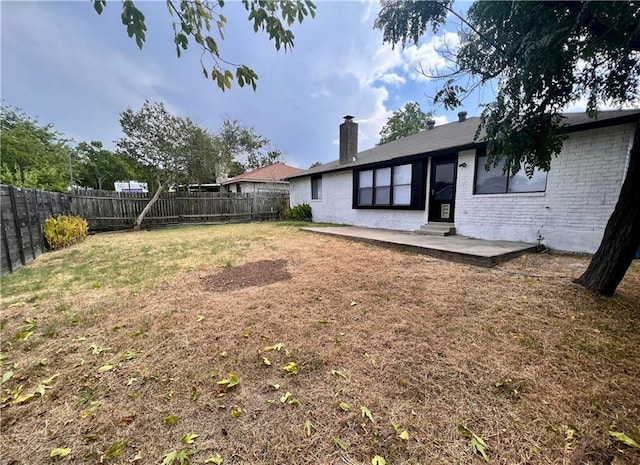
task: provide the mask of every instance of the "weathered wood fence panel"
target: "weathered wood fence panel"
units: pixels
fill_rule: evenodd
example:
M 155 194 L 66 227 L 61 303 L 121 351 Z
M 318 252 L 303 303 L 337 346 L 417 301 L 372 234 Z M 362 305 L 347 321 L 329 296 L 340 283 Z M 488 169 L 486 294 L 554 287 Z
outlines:
M 30 262 L 47 249 L 43 233 L 44 222 L 49 217 L 64 214 L 76 214 L 86 219 L 92 232 L 130 228 L 149 200 L 149 193 L 123 193 L 95 190 L 77 190 L 72 195 L 0 185 L 0 221 L 2 237 L 1 260 L 1 274 L 5 275 Z M 143 226 L 150 226 L 191 223 L 216 223 L 279 219 L 289 204 L 289 194 L 280 192 L 236 193 L 168 193 L 163 193 L 144 220 Z
M 177 192 L 164 192 L 145 218 L 143 225 L 162 225 L 192 223 L 215 223 L 258 220 L 279 219 L 283 211 L 289 204 L 289 193 L 275 192 L 243 193 L 222 193 L 200 192 L 189 193 Z M 97 231 L 130 228 L 147 203 L 151 194 L 145 193 L 129 193 L 93 190 L 79 190 L 72 195 L 72 212 L 88 220 L 90 230 Z
M 2 243 L 0 271 L 2 275 L 9 273 L 30 262 L 46 250 L 46 244 L 43 234 L 43 227 L 45 221 L 48 217 L 71 213 L 71 206 L 69 196 L 65 194 L 0 185 L 0 216 Z

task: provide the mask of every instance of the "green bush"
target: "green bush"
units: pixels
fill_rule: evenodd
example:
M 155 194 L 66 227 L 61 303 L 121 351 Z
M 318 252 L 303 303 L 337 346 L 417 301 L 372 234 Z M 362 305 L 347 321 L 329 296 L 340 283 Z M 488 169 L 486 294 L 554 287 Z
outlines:
M 290 221 L 305 221 L 312 222 L 312 209 L 310 205 L 304 203 L 295 206 L 289 209 L 284 212 L 284 219 Z
M 61 215 L 56 218 L 51 217 L 46 220 L 44 226 L 44 235 L 49 245 L 50 249 L 55 250 L 63 248 L 80 242 L 86 238 L 88 230 L 88 224 L 86 220 L 78 216 L 73 216 Z

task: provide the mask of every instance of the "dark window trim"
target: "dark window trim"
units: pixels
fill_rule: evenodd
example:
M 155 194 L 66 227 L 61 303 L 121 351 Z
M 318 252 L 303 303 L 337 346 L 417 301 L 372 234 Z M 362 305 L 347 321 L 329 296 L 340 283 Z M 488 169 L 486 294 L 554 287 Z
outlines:
M 424 158 L 418 160 L 397 162 L 397 160 L 384 163 L 377 163 L 374 165 L 368 165 L 352 169 L 352 175 L 353 179 L 352 204 L 352 209 L 417 210 L 425 210 L 426 182 L 426 167 L 428 158 Z M 359 178 L 360 172 L 367 171 L 373 171 L 383 168 L 391 168 L 390 204 L 386 205 L 358 205 L 359 185 Z M 408 164 L 412 165 L 411 194 L 411 200 L 409 205 L 393 205 L 393 167 Z M 372 197 L 372 202 L 375 202 L 375 179 L 374 181 Z
M 322 192 L 320 189 L 319 196 L 314 198 L 313 194 L 314 196 L 313 182 L 318 180 L 322 181 L 322 174 L 318 174 L 320 175 L 312 175 L 311 178 L 311 200 L 322 200 Z
M 482 196 L 489 195 L 517 195 L 537 193 L 545 193 L 548 179 L 548 176 L 545 180 L 544 190 L 529 191 L 519 192 L 509 192 L 509 184 L 512 177 L 511 175 L 507 175 L 507 180 L 505 190 L 505 192 L 487 193 L 477 193 L 477 177 L 479 165 L 478 160 L 479 157 L 487 156 L 486 148 L 476 150 L 475 161 L 474 173 L 473 186 L 473 195 L 478 195 Z M 481 168 L 484 169 L 484 164 Z

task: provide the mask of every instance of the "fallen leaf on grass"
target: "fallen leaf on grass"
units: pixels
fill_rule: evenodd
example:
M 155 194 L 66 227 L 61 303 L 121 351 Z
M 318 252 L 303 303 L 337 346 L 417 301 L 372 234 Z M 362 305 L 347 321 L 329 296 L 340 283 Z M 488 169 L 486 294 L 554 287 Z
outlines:
M 397 434 L 397 437 L 402 440 L 406 440 L 405 441 L 409 439 L 409 433 L 401 428 L 400 425 L 396 424 L 392 424 L 393 427 Z
M 172 426 L 176 424 L 177 424 L 180 419 L 177 415 L 168 415 L 164 420 L 166 425 Z
M 71 452 L 71 448 L 55 448 L 50 452 L 50 456 L 51 458 L 58 457 L 64 457 L 68 456 Z
M 239 418 L 242 414 L 242 410 L 240 406 L 235 405 L 232 409 L 231 412 L 232 417 L 237 418 Z
M 346 450 L 347 448 L 346 444 L 341 440 L 337 437 L 333 437 L 333 440 L 334 444 L 343 450 Z
M 195 439 L 198 437 L 199 437 L 199 435 L 194 433 L 188 433 L 184 435 L 181 440 L 184 444 L 193 444 Z
M 163 456 L 162 465 L 172 465 L 176 463 L 180 465 L 190 465 L 190 456 L 196 452 L 184 449 L 180 450 L 175 450 L 168 453 Z
M 609 431 L 609 435 L 619 441 L 625 444 L 626 445 L 636 449 L 640 449 L 640 444 L 633 439 L 622 432 L 617 432 Z
M 12 378 L 14 373 L 12 372 L 14 371 L 7 371 L 2 375 L 2 379 L 1 380 L 0 385 L 3 384 Z
M 196 320 L 197 322 L 201 322 L 205 320 L 205 317 L 203 315 L 199 315 Z
M 81 418 L 84 419 L 86 418 L 96 411 L 102 406 L 102 402 L 98 401 L 92 401 L 89 408 L 85 410 L 81 413 Z
M 263 356 L 262 358 L 263 364 L 267 366 L 271 366 L 272 364 L 270 360 L 266 357 Z
M 55 373 L 54 375 L 40 382 L 37 386 L 33 391 L 29 391 L 25 394 L 20 395 L 21 390 L 16 393 L 16 396 L 13 401 L 13 404 L 20 404 L 25 402 L 34 398 L 36 394 L 39 394 L 41 397 L 44 396 L 47 389 L 51 389 L 51 385 L 55 379 L 60 375 Z
M 298 374 L 298 367 L 296 362 L 290 362 L 285 366 L 284 365 L 283 370 L 290 374 Z
M 309 436 L 310 437 L 312 433 L 312 429 L 313 431 L 315 428 L 309 419 L 307 419 L 304 424 L 304 430 L 308 437 Z
M 99 373 L 102 373 L 113 369 L 114 367 L 114 365 L 108 364 L 101 366 L 98 370 Z
M 336 376 L 343 377 L 341 378 L 347 379 L 347 376 L 343 373 L 337 370 L 331 370 L 331 374 L 334 376 Z
M 239 381 L 237 375 L 233 373 L 229 373 L 227 378 L 221 380 L 216 383 L 219 385 L 225 385 L 225 389 L 229 389 L 234 387 L 234 386 L 238 385 Z
M 489 459 L 487 452 L 488 446 L 482 438 L 478 436 L 461 423 L 460 422 L 457 426 L 458 431 L 462 436 L 471 438 L 471 443 L 472 449 L 474 453 L 479 453 L 487 463 Z
M 348 412 L 350 410 L 350 406 L 346 403 L 345 402 L 341 402 L 340 401 L 339 406 L 343 411 Z
M 371 423 L 375 423 L 375 422 L 371 413 L 369 409 L 365 406 L 361 406 L 361 416 L 364 418 L 368 418 Z
M 128 444 L 128 441 L 118 442 L 117 441 L 110 445 L 110 446 L 104 453 L 101 457 L 101 463 L 105 459 L 113 459 L 119 457 L 122 453 Z
M 373 465 L 386 465 L 386 460 L 382 457 L 378 455 L 377 455 L 372 458 L 371 463 Z
M 210 457 L 203 462 L 206 463 L 212 463 L 217 465 L 221 465 L 223 464 L 223 460 L 222 456 L 218 453 L 214 454 L 216 455 Z
M 277 343 L 277 344 L 263 348 L 265 349 L 262 350 L 267 351 L 272 351 L 274 350 L 279 351 L 284 347 L 282 343 Z

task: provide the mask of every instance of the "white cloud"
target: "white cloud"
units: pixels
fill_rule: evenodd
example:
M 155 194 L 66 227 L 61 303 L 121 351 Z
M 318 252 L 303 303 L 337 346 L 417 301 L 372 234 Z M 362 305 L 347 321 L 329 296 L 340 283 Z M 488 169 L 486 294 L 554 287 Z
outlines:
M 430 79 L 429 75 L 438 73 L 452 66 L 452 62 L 446 58 L 447 54 L 455 51 L 460 45 L 460 39 L 457 33 L 448 32 L 443 35 L 434 36 L 426 43 L 419 46 L 413 45 L 403 50 L 402 56 L 404 60 L 403 69 L 409 74 L 410 78 L 418 81 Z
M 439 116 L 434 116 L 433 119 L 436 123 L 436 126 L 438 126 L 446 124 L 449 122 L 448 118 L 446 115 L 443 115 Z
M 389 73 L 387 73 L 382 75 L 378 80 L 387 84 L 398 86 L 402 85 L 406 83 L 406 79 L 398 74 L 393 72 Z

